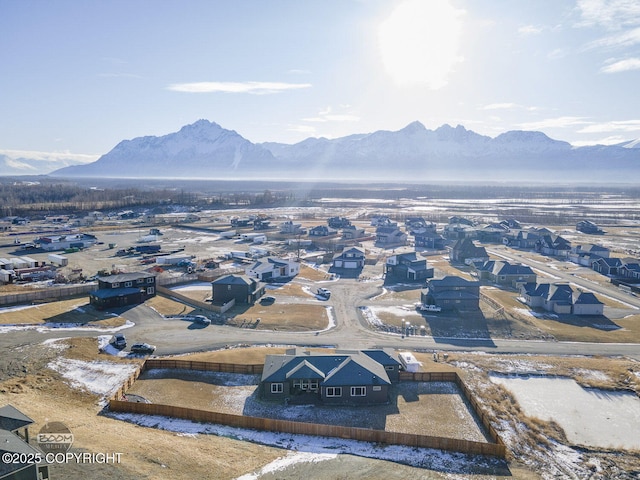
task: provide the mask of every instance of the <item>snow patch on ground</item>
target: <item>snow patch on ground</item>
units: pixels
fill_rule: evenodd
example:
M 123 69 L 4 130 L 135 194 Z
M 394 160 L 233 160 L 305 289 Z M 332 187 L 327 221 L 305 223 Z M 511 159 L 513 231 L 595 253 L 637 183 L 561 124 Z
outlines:
M 371 325 L 383 325 L 382 320 L 378 316 L 379 313 L 383 312 L 391 314 L 398 317 L 403 317 L 409 314 L 415 314 L 415 305 L 402 305 L 400 306 L 391 306 L 361 307 L 360 309 L 363 316 Z
M 256 480 L 268 473 L 272 473 L 284 470 L 293 465 L 300 463 L 315 463 L 333 459 L 337 457 L 337 454 L 323 454 L 307 452 L 296 452 L 289 452 L 285 457 L 280 457 L 274 461 L 266 465 L 261 469 L 259 471 L 237 477 L 237 480 Z
M 133 374 L 138 365 L 132 364 L 118 363 L 103 361 L 93 361 L 91 362 L 73 359 L 64 358 L 60 358 L 50 362 L 47 367 L 61 374 L 73 388 L 87 391 L 105 397 L 109 396 L 116 392 L 125 381 Z
M 79 331 L 114 332 L 133 327 L 135 324 L 127 320 L 124 325 L 116 327 L 106 327 L 88 326 L 75 323 L 47 323 L 40 325 L 19 325 L 17 324 L 0 326 L 0 334 L 18 331 L 31 330 L 35 330 L 40 333 L 46 333 L 52 331 L 66 330 L 69 331 Z
M 474 457 L 475 462 L 469 462 L 469 457 L 463 454 L 448 452 L 432 449 L 416 448 L 407 446 L 375 444 L 337 438 L 320 437 L 234 428 L 221 425 L 196 423 L 191 421 L 158 416 L 124 413 L 110 413 L 109 416 L 123 421 L 127 421 L 142 426 L 176 432 L 178 434 L 212 434 L 286 449 L 308 454 L 307 457 L 293 457 L 299 461 L 309 461 L 317 456 L 323 460 L 330 460 L 330 455 L 347 454 L 402 463 L 412 466 L 432 469 L 456 475 L 463 473 L 470 474 L 477 470 L 478 466 L 489 466 L 504 465 L 504 461 L 487 457 Z M 239 477 L 243 480 L 257 478 L 250 477 Z

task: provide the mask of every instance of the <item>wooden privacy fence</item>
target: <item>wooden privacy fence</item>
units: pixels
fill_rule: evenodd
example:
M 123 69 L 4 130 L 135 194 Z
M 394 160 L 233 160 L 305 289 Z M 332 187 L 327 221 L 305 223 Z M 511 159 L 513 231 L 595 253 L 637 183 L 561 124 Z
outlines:
M 110 405 L 110 411 L 164 416 L 189 420 L 197 422 L 214 423 L 239 428 L 305 435 L 332 437 L 374 443 L 394 444 L 423 448 L 429 448 L 473 454 L 504 457 L 506 453 L 503 445 L 497 444 L 430 436 L 342 426 L 298 422 L 294 421 L 220 413 L 167 405 L 157 404 L 136 403 L 117 400 L 111 400 Z
M 485 430 L 489 435 L 495 444 L 502 447 L 504 453 L 498 456 L 506 456 L 506 448 L 498 434 L 491 424 L 488 416 L 480 404 L 473 395 L 471 391 L 456 372 L 400 372 L 400 381 L 435 382 L 440 381 L 456 383 L 465 398 L 477 417 L 481 422 Z
M 111 398 L 109 407 L 111 411 L 166 416 L 199 422 L 214 423 L 234 427 L 295 434 L 324 436 L 370 442 L 428 448 L 482 455 L 494 456 L 504 458 L 506 454 L 506 447 L 489 421 L 488 417 L 465 384 L 456 372 L 400 372 L 400 381 L 432 382 L 439 381 L 456 383 L 480 420 L 494 443 L 478 442 L 466 440 L 352 427 L 309 423 L 230 414 L 159 404 L 129 402 L 121 400 L 142 372 L 153 369 L 181 369 L 246 374 L 262 374 L 264 364 L 247 365 L 175 359 L 148 359 L 129 378 Z
M 264 364 L 247 364 L 249 365 L 223 363 L 200 361 L 195 361 L 176 359 L 166 359 L 152 358 L 146 360 L 144 370 L 159 369 L 182 369 L 202 371 L 210 371 L 243 374 L 262 374 Z
M 36 301 L 58 299 L 76 296 L 88 293 L 97 289 L 97 284 L 93 283 L 87 283 L 82 285 L 55 287 L 48 287 L 40 290 L 22 293 L 2 295 L 0 297 L 0 305 L 7 305 L 25 303 Z

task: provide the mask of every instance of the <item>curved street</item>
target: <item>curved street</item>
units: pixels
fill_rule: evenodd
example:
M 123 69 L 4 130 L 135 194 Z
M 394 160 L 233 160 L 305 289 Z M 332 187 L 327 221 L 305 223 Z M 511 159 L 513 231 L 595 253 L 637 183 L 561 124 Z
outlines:
M 359 312 L 359 307 L 367 304 L 367 300 L 380 292 L 379 282 L 359 282 L 353 279 L 341 279 L 331 284 L 332 296 L 325 304 L 330 307 L 335 324 L 326 330 L 315 332 L 292 332 L 246 329 L 228 326 L 211 325 L 203 327 L 192 322 L 175 318 L 165 318 L 149 307 L 140 305 L 122 312 L 121 316 L 135 324 L 124 331 L 130 342 L 147 342 L 157 346 L 156 355 L 180 354 L 214 349 L 237 344 L 274 345 L 326 346 L 344 349 L 358 349 L 378 347 L 390 347 L 395 349 L 453 351 L 479 351 L 504 354 L 584 355 L 627 356 L 640 360 L 640 344 L 567 342 L 489 338 L 476 339 L 462 338 L 443 338 L 427 336 L 402 336 L 373 330 L 366 324 Z M 0 348 L 13 349 L 20 346 L 42 342 L 46 339 L 80 336 L 95 336 L 109 332 L 102 332 L 98 329 L 84 328 L 73 329 L 30 328 L 22 330 L 13 330 L 0 336 Z M 607 295 L 613 296 L 608 290 Z

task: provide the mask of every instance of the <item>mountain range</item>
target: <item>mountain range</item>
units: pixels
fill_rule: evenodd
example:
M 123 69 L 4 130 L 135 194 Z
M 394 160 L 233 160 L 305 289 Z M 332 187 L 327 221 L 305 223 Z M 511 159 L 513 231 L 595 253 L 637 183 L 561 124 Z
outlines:
M 356 182 L 379 181 L 487 181 L 626 182 L 640 174 L 640 141 L 611 146 L 574 147 L 566 142 L 552 139 L 538 131 L 510 131 L 493 138 L 475 133 L 460 125 L 453 127 L 446 124 L 434 130 L 427 129 L 419 122 L 414 122 L 397 131 L 378 131 L 367 134 L 358 134 L 334 139 L 310 138 L 292 145 L 270 142 L 255 144 L 236 133 L 206 119 L 183 127 L 177 132 L 162 136 L 147 136 L 123 141 L 93 163 L 64 167 L 50 174 L 59 177 L 186 178 L 273 180 L 323 180 Z

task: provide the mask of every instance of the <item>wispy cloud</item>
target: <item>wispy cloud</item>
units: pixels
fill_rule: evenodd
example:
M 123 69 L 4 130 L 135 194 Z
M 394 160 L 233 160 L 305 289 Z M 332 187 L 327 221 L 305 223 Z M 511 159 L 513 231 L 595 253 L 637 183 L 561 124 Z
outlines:
M 537 35 L 543 32 L 544 28 L 543 27 L 539 27 L 532 25 L 524 25 L 526 26 L 522 26 L 518 29 L 518 33 L 523 36 Z
M 628 58 L 630 59 L 619 60 L 602 67 L 600 71 L 603 73 L 616 73 L 628 71 L 633 70 L 640 70 L 640 58 Z
M 539 107 L 526 106 L 515 103 L 507 102 L 499 103 L 488 104 L 479 108 L 482 110 L 524 110 L 533 112 L 539 110 Z
M 533 122 L 528 122 L 519 124 L 520 127 L 527 130 L 538 130 L 548 128 L 564 128 L 573 127 L 581 125 L 590 125 L 589 121 L 583 117 L 564 116 L 562 117 L 551 118 Z
M 140 75 L 127 73 L 100 73 L 96 76 L 100 77 L 107 78 L 142 78 Z
M 640 3 L 636 0 L 578 0 L 577 5 L 580 15 L 580 26 L 594 26 L 598 25 L 609 29 L 616 30 L 625 27 L 640 25 Z
M 633 120 L 593 123 L 577 131 L 580 133 L 587 133 L 591 134 L 595 133 L 630 132 L 636 132 L 636 134 L 640 134 L 640 119 L 635 119 Z
M 591 42 L 586 45 L 586 49 L 601 48 L 621 48 L 628 47 L 640 44 L 640 28 L 633 28 L 633 29 L 600 38 Z
M 250 81 L 248 82 L 203 82 L 179 83 L 170 85 L 166 88 L 171 91 L 191 93 L 233 93 L 254 94 L 258 95 L 280 93 L 285 91 L 303 89 L 313 87 L 308 83 L 299 83 L 299 84 L 279 82 L 260 82 Z
M 324 109 L 318 112 L 317 116 L 304 118 L 303 121 L 310 122 L 322 123 L 327 122 L 356 122 L 360 121 L 360 117 L 352 113 L 347 112 L 341 113 L 335 113 L 332 108 L 333 107 L 329 106 Z

